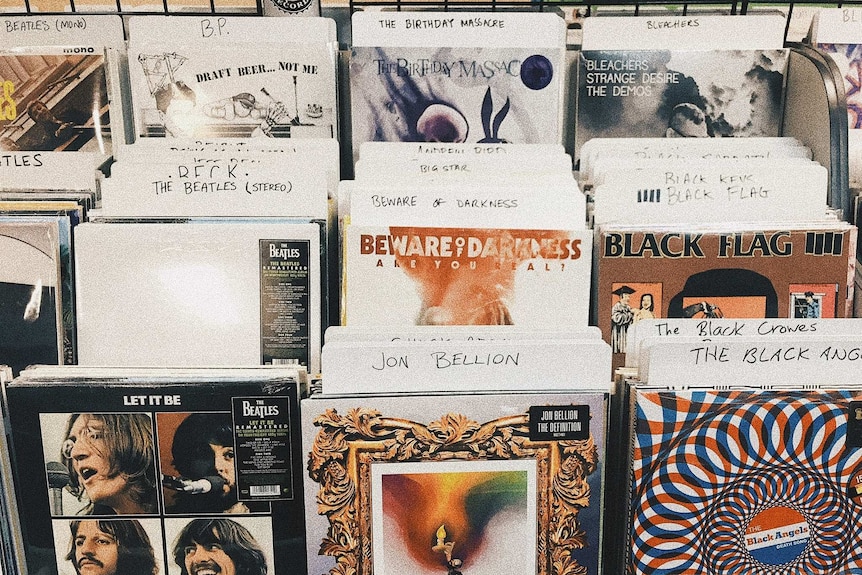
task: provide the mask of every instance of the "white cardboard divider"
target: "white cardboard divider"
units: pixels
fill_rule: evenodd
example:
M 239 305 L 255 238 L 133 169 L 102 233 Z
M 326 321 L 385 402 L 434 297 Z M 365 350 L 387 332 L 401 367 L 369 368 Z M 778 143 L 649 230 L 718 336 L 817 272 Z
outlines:
M 334 342 L 324 346 L 321 359 L 323 394 L 363 394 L 465 391 L 586 390 L 606 390 L 610 387 L 611 357 L 610 345 L 602 341 L 588 340 L 549 340 L 539 341 L 524 340 L 520 341 L 484 341 L 360 342 L 356 343 Z
M 762 162 L 755 160 L 730 162 L 726 165 L 692 160 L 689 165 L 673 168 L 662 166 L 634 170 L 594 188 L 594 216 L 596 225 L 612 222 L 620 224 L 649 224 L 725 222 L 729 221 L 788 222 L 810 221 L 824 217 L 827 206 L 827 169 L 813 162 L 788 171 L 766 169 Z
M 862 335 L 849 336 L 834 336 L 726 339 L 707 341 L 697 338 L 648 338 L 642 341 L 637 377 L 651 386 L 716 388 L 782 386 L 813 386 L 824 384 L 835 386 L 858 383 L 862 380 Z
M 855 44 L 862 43 L 862 8 L 849 6 L 840 8 L 820 8 L 813 17 L 811 31 L 811 42 L 817 44 Z
M 252 18 L 237 16 L 218 15 L 197 17 L 193 16 L 142 16 L 130 16 L 128 24 L 130 42 L 138 45 L 167 42 L 177 45 L 193 42 L 258 44 L 262 43 L 286 43 L 333 42 L 337 40 L 335 21 L 329 18 L 317 17 L 289 18 Z
M 116 173 L 102 181 L 103 216 L 112 217 L 198 217 L 221 216 L 248 217 L 301 217 L 313 219 L 327 219 L 327 177 L 323 172 L 261 162 L 257 160 L 242 161 L 230 159 L 170 164 L 120 164 Z
M 0 168 L 3 174 L 0 189 L 73 190 L 94 190 L 96 186 L 96 170 L 102 158 L 89 154 L 80 154 L 67 152 L 18 151 L 0 153 Z
M 638 50 L 659 49 L 692 50 L 742 50 L 779 49 L 784 46 L 785 16 L 775 14 L 718 15 L 595 17 L 585 18 L 583 22 L 582 50 Z
M 349 188 L 349 211 L 351 224 L 438 227 L 532 229 L 579 229 L 585 227 L 586 199 L 572 179 L 534 187 L 522 184 L 476 186 L 465 182 L 423 186 L 418 188 L 404 184 L 377 185 L 355 182 Z
M 735 319 L 724 318 L 708 319 L 668 318 L 641 320 L 630 327 L 627 335 L 626 366 L 636 368 L 642 342 L 649 338 L 697 338 L 707 341 L 730 339 L 752 339 L 781 337 L 790 338 L 799 338 L 803 336 L 856 336 L 862 333 L 862 319 L 858 318 L 799 319 L 777 318 Z
M 601 339 L 601 330 L 594 326 L 562 330 L 526 329 L 515 326 L 495 326 L 395 326 L 391 328 L 356 326 L 331 326 L 326 329 L 324 340 L 327 344 L 333 342 L 372 342 L 401 341 L 405 342 L 422 341 L 485 341 L 560 340 Z
M 83 14 L 79 13 L 73 14 L 42 14 L 26 16 L 20 15 L 12 15 L 0 18 L 0 46 L 7 48 L 15 46 L 53 46 L 67 44 L 90 44 L 97 39 L 100 45 L 122 49 L 124 45 L 123 20 L 119 15 L 99 15 Z
M 564 19 L 553 13 L 456 12 L 372 11 L 360 11 L 352 14 L 352 40 L 354 46 L 403 47 L 439 47 L 443 46 L 462 47 L 474 46 L 487 47 L 530 47 L 561 48 L 565 46 L 566 26 Z

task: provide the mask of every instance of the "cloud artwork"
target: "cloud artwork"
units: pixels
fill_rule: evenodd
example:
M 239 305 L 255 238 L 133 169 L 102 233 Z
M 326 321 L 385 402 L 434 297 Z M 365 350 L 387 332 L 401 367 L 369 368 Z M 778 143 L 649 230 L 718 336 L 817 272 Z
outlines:
M 582 53 L 580 62 L 578 115 L 576 135 L 578 146 L 593 137 L 705 137 L 777 136 L 780 128 L 787 53 L 783 50 L 728 50 L 724 51 L 590 51 Z M 683 105 L 702 117 L 705 129 L 687 131 L 680 128 L 680 120 L 676 117 Z

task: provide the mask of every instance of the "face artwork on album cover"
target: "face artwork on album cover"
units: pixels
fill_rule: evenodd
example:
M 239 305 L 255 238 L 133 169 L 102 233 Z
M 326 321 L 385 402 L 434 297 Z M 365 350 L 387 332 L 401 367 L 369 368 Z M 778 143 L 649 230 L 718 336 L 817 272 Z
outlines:
M 157 508 L 156 493 L 155 460 L 152 421 L 150 415 L 138 413 L 106 414 L 75 413 L 67 416 L 63 438 L 58 454 L 66 468 L 53 469 L 54 462 L 47 462 L 50 483 L 52 470 L 58 475 L 65 471 L 67 484 L 63 487 L 84 505 L 73 513 L 52 502 L 52 515 L 122 515 L 155 513 Z
M 102 153 L 111 148 L 110 117 L 104 55 L 93 53 L 76 54 L 44 53 L 36 54 L 28 53 L 0 55 L 3 68 L 19 71 L 11 76 L 0 80 L 0 151 L 98 151 Z M 82 48 L 82 52 L 89 52 L 90 48 Z
M 67 550 L 62 559 L 72 565 L 77 575 L 156 575 L 159 571 L 152 539 L 140 521 L 129 519 L 82 519 L 68 522 L 68 527 L 63 521 L 60 531 L 69 538 Z M 65 565 L 57 559 L 62 571 Z M 57 548 L 58 555 L 65 548 Z
M 159 431 L 160 454 L 165 512 L 169 514 L 192 513 L 241 513 L 264 512 L 269 510 L 269 502 L 238 501 L 233 421 L 230 412 L 216 413 L 162 413 L 157 415 Z
M 261 528 L 272 530 L 267 518 L 254 518 L 232 519 L 219 517 L 217 518 L 178 519 L 171 525 L 182 525 L 175 536 L 166 538 L 171 542 L 167 552 L 173 563 L 169 571 L 176 575 L 196 575 L 208 573 L 216 573 L 220 575 L 268 575 L 272 559 L 267 549 L 271 541 L 260 540 Z

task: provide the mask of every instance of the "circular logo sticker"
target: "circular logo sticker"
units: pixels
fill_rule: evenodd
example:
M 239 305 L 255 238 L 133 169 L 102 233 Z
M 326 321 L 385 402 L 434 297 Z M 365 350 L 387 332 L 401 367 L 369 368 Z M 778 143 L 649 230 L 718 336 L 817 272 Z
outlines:
M 757 513 L 752 519 L 745 533 L 745 547 L 756 561 L 769 565 L 779 565 L 788 563 L 798 557 L 806 547 L 810 537 L 810 526 L 803 516 L 797 511 L 785 506 L 774 506 Z
M 553 66 L 549 59 L 542 55 L 533 55 L 525 59 L 521 66 L 520 75 L 523 84 L 530 89 L 535 90 L 541 90 L 549 85 L 553 77 Z
M 306 11 L 311 5 L 311 0 L 264 0 L 271 2 L 276 8 L 285 13 L 294 14 Z

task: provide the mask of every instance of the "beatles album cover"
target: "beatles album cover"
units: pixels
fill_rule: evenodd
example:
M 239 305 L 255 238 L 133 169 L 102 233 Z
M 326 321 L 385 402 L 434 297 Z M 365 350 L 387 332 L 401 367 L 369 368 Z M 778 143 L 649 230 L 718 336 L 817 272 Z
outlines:
M 346 227 L 344 277 L 345 325 L 514 325 L 524 327 L 586 327 L 588 318 L 592 252 L 592 230 L 538 230 L 351 226 Z
M 61 268 L 60 221 L 43 219 L 24 221 L 28 218 L 0 218 L 0 261 L 5 262 L 0 268 L 0 362 L 10 367 L 15 375 L 29 365 L 38 363 L 51 364 L 63 363 L 64 337 Z
M 171 48 L 149 45 L 130 49 L 129 62 L 132 97 L 137 135 L 141 137 L 269 137 L 288 138 L 313 137 L 336 138 L 337 103 L 334 58 L 325 43 L 298 45 L 261 44 L 253 53 L 235 45 Z
M 497 47 L 396 48 L 354 47 L 351 55 L 350 72 L 353 151 L 358 154 L 359 144 L 368 141 L 499 143 L 561 143 L 562 125 L 562 94 L 565 71 L 563 63 L 563 46 L 559 50 L 534 48 L 529 50 Z
M 858 389 L 842 391 L 717 390 L 661 390 L 635 389 L 631 505 L 630 555 L 627 568 L 629 574 L 682 573 L 693 575 L 723 575 L 729 573 L 854 573 L 862 564 L 859 542 L 862 519 L 862 398 Z
M 778 136 L 781 124 L 787 56 L 787 50 L 714 50 L 694 51 L 652 50 L 648 51 L 585 51 L 580 53 L 578 69 L 578 102 L 576 116 L 576 157 L 580 157 L 580 146 L 593 137 L 709 137 Z
M 103 52 L 95 47 L 47 47 L 18 51 L 0 51 L 0 151 L 89 151 L 107 155 L 111 153 L 110 107 L 106 81 L 106 60 Z
M 307 455 L 306 502 L 309 574 L 372 573 L 379 575 L 451 575 L 464 572 L 479 575 L 549 575 L 553 573 L 599 574 L 603 489 L 607 392 L 584 392 L 421 395 L 355 398 L 315 397 L 302 401 L 304 451 Z
M 84 368 L 64 367 L 73 376 L 39 375 L 39 368 L 28 370 L 4 388 L 5 408 L 9 418 L 9 440 L 18 508 L 28 510 L 19 516 L 27 567 L 30 573 L 73 575 L 88 572 L 190 575 L 203 572 L 273 574 L 304 573 L 304 530 L 297 371 L 290 369 L 257 368 L 254 374 L 214 368 L 173 373 L 168 369 L 141 371 L 116 369 L 87 373 Z
M 179 223 L 115 223 L 87 222 L 77 227 L 75 240 L 76 292 L 79 364 L 93 366 L 178 366 L 301 365 L 318 372 L 324 308 L 322 228 L 318 223 L 275 219 L 224 220 Z
M 628 328 L 643 318 L 785 318 L 804 317 L 843 318 L 851 315 L 857 231 L 852 225 L 837 223 L 796 229 L 728 229 L 603 227 L 597 233 L 596 279 L 595 286 L 596 322 L 614 352 L 614 368 L 623 364 Z

